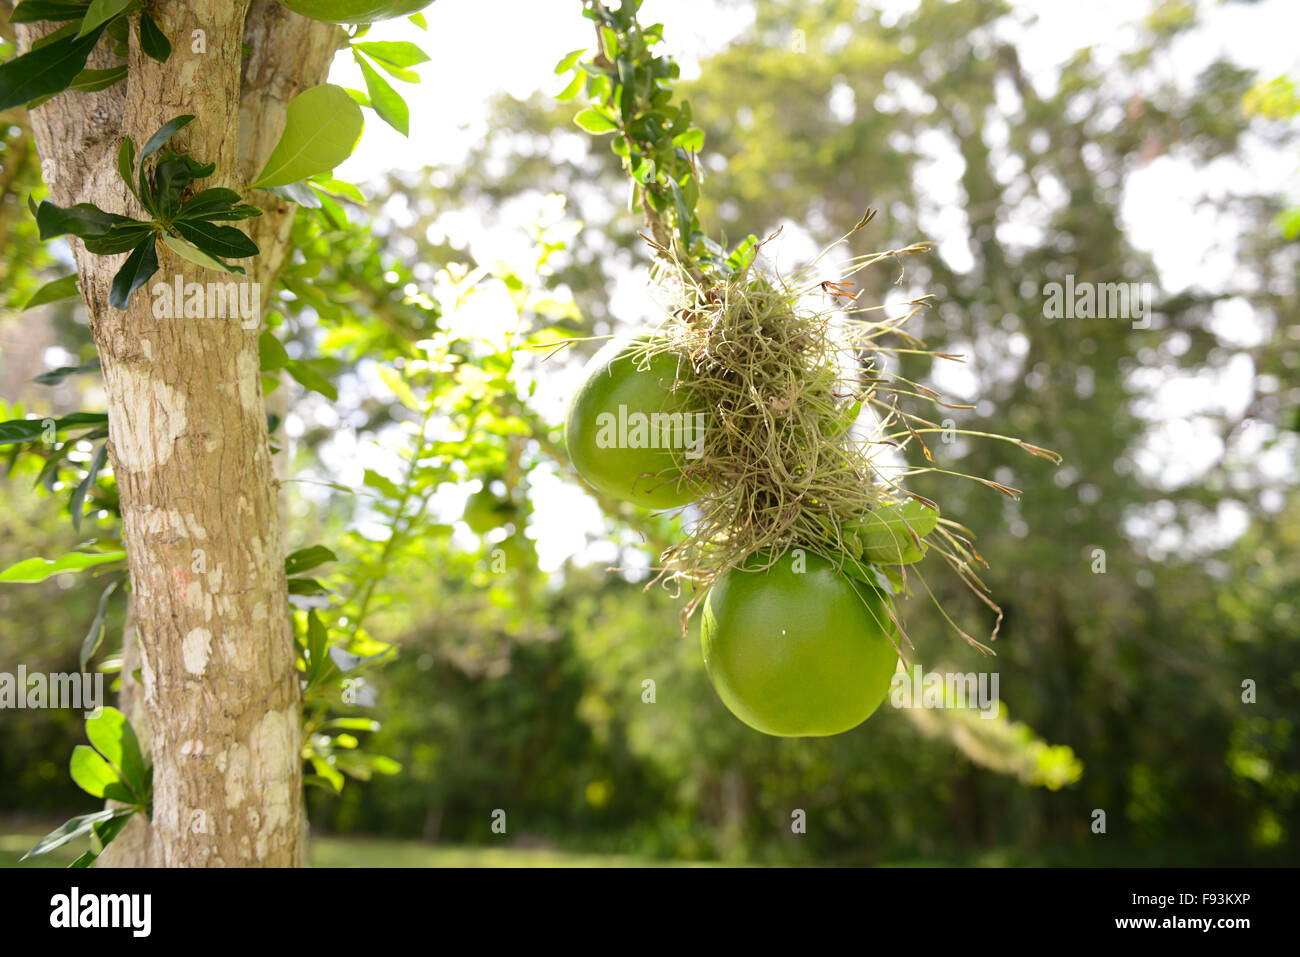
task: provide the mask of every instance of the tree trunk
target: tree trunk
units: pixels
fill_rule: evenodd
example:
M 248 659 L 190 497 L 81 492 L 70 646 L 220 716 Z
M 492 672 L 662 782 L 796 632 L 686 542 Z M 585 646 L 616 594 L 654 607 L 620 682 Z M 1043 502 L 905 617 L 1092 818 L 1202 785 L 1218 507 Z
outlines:
M 124 537 L 131 575 L 134 648 L 127 648 L 123 699 L 136 721 L 144 717 L 155 770 L 152 823 L 135 822 L 101 859 L 105 864 L 180 866 L 289 866 L 302 864 L 301 705 L 289 614 L 278 508 L 260 380 L 256 329 L 243 329 L 238 318 L 154 318 L 150 290 L 155 283 L 223 281 L 232 278 L 204 270 L 159 248 L 160 270 L 122 312 L 107 305 L 111 278 L 124 257 L 90 255 L 74 240 L 79 282 L 103 368 L 110 429 L 110 456 L 120 495 Z M 201 186 L 242 189 L 258 172 L 283 129 L 285 104 L 300 91 L 323 80 L 341 35 L 337 28 L 298 17 L 271 0 L 154 0 L 149 10 L 174 46 L 165 65 L 142 55 L 133 30 L 127 83 L 99 93 L 59 95 L 32 113 L 33 133 L 54 203 L 92 202 L 108 211 L 143 216 L 116 174 L 116 152 L 126 134 L 139 146 L 163 123 L 182 113 L 197 117 L 171 144 L 218 168 Z M 263 253 L 240 279 L 261 283 L 262 307 L 288 248 L 291 208 L 265 193 L 250 194 L 265 214 L 247 225 Z M 19 29 L 25 46 L 49 25 Z M 200 35 L 207 52 L 196 52 Z

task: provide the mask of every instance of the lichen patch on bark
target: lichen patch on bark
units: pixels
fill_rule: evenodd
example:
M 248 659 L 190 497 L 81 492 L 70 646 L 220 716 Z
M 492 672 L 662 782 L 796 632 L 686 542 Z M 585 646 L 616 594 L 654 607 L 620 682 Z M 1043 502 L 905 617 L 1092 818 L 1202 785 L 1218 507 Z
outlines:
M 116 467 L 131 471 L 150 472 L 166 464 L 172 457 L 176 441 L 185 434 L 188 420 L 185 396 L 158 377 L 125 364 L 114 367 L 105 366 L 106 384 L 111 394 L 122 395 L 126 404 L 110 404 L 108 414 Z
M 211 645 L 212 637 L 211 632 L 204 628 L 195 628 L 189 632 L 183 640 L 182 651 L 186 671 L 193 675 L 202 676 L 206 668 L 211 652 Z

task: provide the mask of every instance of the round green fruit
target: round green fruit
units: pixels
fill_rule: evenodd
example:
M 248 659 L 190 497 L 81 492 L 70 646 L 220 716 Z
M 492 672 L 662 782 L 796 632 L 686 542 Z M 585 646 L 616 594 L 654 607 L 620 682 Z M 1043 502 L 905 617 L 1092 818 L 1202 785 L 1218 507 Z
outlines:
M 703 415 L 684 413 L 672 392 L 677 373 L 677 358 L 670 353 L 657 353 L 646 362 L 634 353 L 644 340 L 615 340 L 606 345 L 587 363 L 582 384 L 572 400 L 565 420 L 565 437 L 571 461 L 584 480 L 605 495 L 651 509 L 677 508 L 699 498 L 704 490 L 700 483 L 684 476 L 676 461 L 686 462 L 703 441 Z
M 765 561 L 753 555 L 723 575 L 710 591 L 703 608 L 702 643 L 707 672 L 721 700 L 734 715 L 756 730 L 775 736 L 828 736 L 850 730 L 872 715 L 888 693 L 897 664 L 897 628 L 890 619 L 888 601 L 875 587 L 841 574 L 829 561 L 811 552 L 789 551 L 767 570 L 760 570 Z
M 359 23 L 364 24 L 413 14 L 430 5 L 434 0 L 279 0 L 284 6 L 296 13 L 314 19 L 332 23 Z

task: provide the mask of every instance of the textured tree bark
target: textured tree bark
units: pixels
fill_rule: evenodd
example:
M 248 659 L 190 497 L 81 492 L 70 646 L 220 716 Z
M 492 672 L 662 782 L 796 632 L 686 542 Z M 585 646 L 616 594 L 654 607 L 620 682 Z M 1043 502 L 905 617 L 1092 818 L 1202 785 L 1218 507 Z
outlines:
M 225 277 L 160 250 L 160 270 L 122 312 L 108 306 L 109 282 L 124 257 L 92 256 L 74 242 L 81 290 L 103 367 L 110 428 L 110 456 L 119 490 L 132 587 L 133 646 L 126 649 L 123 704 L 150 741 L 154 771 L 153 821 L 133 823 L 100 860 L 109 865 L 212 866 L 292 866 L 302 864 L 301 705 L 289 616 L 277 494 L 269 450 L 255 329 L 243 329 L 238 317 L 155 319 L 150 291 L 155 283 L 246 280 L 261 283 L 262 307 L 287 252 L 291 209 L 266 193 L 250 194 L 265 215 L 246 224 L 262 252 L 245 277 Z M 128 82 L 97 94 L 61 94 L 31 114 L 44 177 L 56 203 L 92 202 L 109 211 L 143 215 L 116 175 L 116 149 L 126 134 L 139 146 L 163 123 L 186 112 L 197 117 L 171 144 L 218 168 L 201 186 L 242 187 L 256 175 L 283 129 L 285 104 L 299 91 L 322 81 L 340 37 L 338 28 L 297 17 L 271 0 L 154 0 L 149 9 L 174 46 L 168 64 L 153 62 L 138 49 L 133 29 Z M 27 45 L 42 29 L 20 28 L 20 39 Z M 207 52 L 194 51 L 200 30 Z

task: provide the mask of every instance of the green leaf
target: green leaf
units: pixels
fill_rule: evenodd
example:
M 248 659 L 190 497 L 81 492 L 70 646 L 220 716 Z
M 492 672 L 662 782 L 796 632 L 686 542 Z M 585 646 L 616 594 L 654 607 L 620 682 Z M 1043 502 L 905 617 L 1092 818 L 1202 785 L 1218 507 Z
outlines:
M 308 677 L 309 683 L 313 683 L 327 673 L 330 660 L 326 652 L 328 645 L 328 634 L 327 630 L 314 611 L 307 614 L 308 636 L 307 648 L 308 652 Z
M 360 108 L 344 88 L 327 84 L 303 90 L 288 106 L 285 130 L 254 186 L 281 186 L 331 171 L 351 155 L 362 133 L 364 121 Z
M 674 199 L 676 225 L 684 247 L 689 247 L 690 241 L 690 230 L 692 222 L 692 207 L 683 193 L 682 189 L 678 182 L 670 178 L 668 183 Z
M 77 285 L 78 274 L 74 273 L 47 283 L 38 289 L 27 301 L 23 307 L 22 312 L 45 304 L 77 297 L 79 293 Z
M 200 191 L 182 204 L 175 219 L 182 220 L 233 221 L 256 217 L 262 215 L 262 211 L 254 206 L 240 202 L 240 194 L 233 190 L 222 188 L 211 188 Z
M 290 359 L 282 344 L 270 329 L 264 329 L 259 336 L 259 349 L 260 371 L 269 372 L 283 368 Z
M 30 850 L 24 855 L 23 859 L 47 853 L 91 831 L 95 824 L 121 818 L 129 817 L 136 812 L 136 808 L 110 808 L 72 818 L 45 836 Z
M 71 375 L 101 370 L 100 360 L 96 359 L 79 366 L 64 366 L 46 372 L 34 377 L 32 381 L 38 384 L 49 386 L 57 385 Z
M 218 271 L 235 274 L 243 274 L 245 270 L 241 267 L 230 266 L 221 261 L 210 256 L 189 242 L 169 233 L 164 233 L 160 235 L 165 245 L 174 252 L 186 259 L 204 267 Z
M 699 152 L 703 147 L 705 139 L 704 130 L 692 127 L 674 137 L 672 142 L 674 146 L 679 147 L 689 152 Z
M 285 562 L 285 570 L 287 575 L 295 575 L 327 563 L 337 561 L 337 556 L 329 548 L 319 545 L 314 545 L 294 552 L 287 556 Z
M 905 582 L 898 570 L 889 566 L 873 566 L 878 574 L 877 579 L 883 578 L 882 589 L 888 594 L 902 594 L 905 590 Z M 885 585 L 890 586 L 885 589 Z
M 125 63 L 121 65 L 105 69 L 82 69 L 68 87 L 68 91 L 85 92 L 93 92 L 108 88 L 125 79 L 129 68 Z
M 884 506 L 871 511 L 853 531 L 862 543 L 862 560 L 879 564 L 906 564 L 920 560 L 926 552 L 921 541 L 934 528 L 939 516 L 938 512 L 913 499 L 904 503 Z
M 115 55 L 125 58 L 129 55 L 130 19 L 125 16 L 118 16 L 108 21 L 105 26 L 105 33 L 113 42 L 111 49 Z M 135 9 L 139 9 L 146 0 L 140 0 L 135 5 Z
M 400 773 L 402 765 L 393 759 L 380 755 L 371 755 L 359 753 L 337 754 L 336 759 L 336 766 L 345 773 L 360 780 L 370 780 L 374 773 L 389 775 Z
M 326 229 L 335 230 L 346 229 L 348 224 L 347 216 L 342 206 L 327 194 L 319 190 L 314 190 L 316 196 L 320 203 L 319 215 L 326 225 Z
M 94 554 L 73 552 L 54 560 L 47 560 L 39 557 L 26 559 L 11 566 L 0 573 L 0 582 L 27 582 L 31 583 L 43 581 L 56 574 L 82 571 L 91 567 L 125 560 L 126 556 L 124 551 L 112 551 Z
M 580 48 L 567 54 L 558 62 L 554 68 L 554 73 L 558 75 L 564 73 L 573 68 L 581 57 L 586 52 L 586 48 Z
M 169 150 L 161 153 L 153 175 L 153 199 L 159 218 L 164 222 L 170 222 L 177 214 L 181 206 L 181 195 L 194 181 L 210 176 L 215 170 L 215 164 L 201 164 L 189 156 L 179 155 Z
M 102 26 L 85 36 L 67 35 L 12 59 L 0 65 L 0 111 L 23 105 L 40 97 L 54 95 L 66 89 L 83 69 L 102 32 Z
M 1291 207 L 1277 214 L 1273 221 L 1273 225 L 1282 232 L 1287 239 L 1293 240 L 1300 236 L 1300 207 Z
M 154 187 L 150 179 L 149 173 L 141 157 L 138 173 L 136 195 L 145 209 L 155 221 L 161 219 L 157 204 L 154 198 Z
M 342 774 L 324 758 L 313 755 L 310 759 L 317 774 L 310 776 L 314 781 L 320 780 L 326 782 L 320 786 L 330 787 L 337 793 L 342 790 L 345 782 Z
M 98 255 L 113 255 L 137 248 L 147 239 L 151 242 L 156 233 L 155 227 L 151 224 L 129 220 L 112 227 L 101 237 L 86 238 L 84 242 L 87 250 Z
M 859 583 L 886 596 L 898 595 L 904 591 L 902 578 L 894 568 L 870 563 L 845 555 L 841 571 L 854 582 Z
M 241 197 L 239 193 L 231 189 L 218 187 L 203 190 L 191 197 L 183 203 L 178 214 L 177 218 L 191 218 L 219 210 L 228 208 L 240 202 Z
M 350 199 L 356 203 L 362 205 L 366 204 L 366 199 L 359 187 L 351 183 L 329 177 L 319 176 L 311 178 L 311 185 L 333 195 L 340 196 Z
M 117 166 L 120 177 L 125 183 L 133 195 L 138 195 L 135 179 L 135 145 L 129 136 L 124 138 L 119 147 L 117 162 Z
M 609 26 L 601 26 L 599 31 L 601 36 L 603 52 L 607 58 L 616 59 L 619 51 L 619 47 L 618 34 Z
M 291 595 L 306 595 L 327 594 L 331 591 L 318 581 L 310 578 L 297 577 L 288 579 L 288 590 Z
M 402 493 L 393 481 L 372 469 L 364 469 L 363 485 L 374 488 L 391 500 L 396 501 L 402 499 Z
M 0 445 L 33 441 L 41 436 L 45 431 L 46 418 L 28 418 L 12 420 L 0 423 Z M 96 426 L 104 426 L 107 421 L 106 413 L 88 413 L 80 412 L 54 420 L 55 432 L 83 425 Z
M 864 404 L 864 399 L 860 398 L 839 407 L 831 418 L 826 431 L 829 436 L 839 435 L 852 427 L 857 420 Z
M 260 250 L 256 243 L 236 227 L 216 225 L 210 222 L 198 220 L 178 220 L 172 224 L 183 238 L 211 256 L 232 259 L 250 258 L 259 255 Z
M 137 179 L 137 187 L 136 194 L 141 204 L 155 221 L 161 218 L 153 195 L 154 189 L 147 170 L 141 158 Z
M 313 786 L 321 788 L 332 794 L 337 794 L 339 791 L 333 780 L 322 775 L 316 774 L 305 774 L 302 779 L 304 786 Z
M 35 50 L 56 42 L 69 38 L 75 38 L 80 26 L 79 22 L 67 24 L 46 35 L 33 38 L 31 42 L 31 49 Z
M 117 214 L 108 213 L 89 203 L 83 203 L 64 208 L 43 200 L 34 210 L 40 238 L 43 242 L 59 236 L 70 234 L 84 239 L 103 236 L 115 225 L 132 221 L 127 217 Z
M 403 41 L 379 41 L 352 44 L 353 48 L 360 51 L 380 63 L 402 68 L 428 62 L 431 58 L 414 43 Z
M 94 823 L 91 834 L 92 847 L 72 863 L 68 868 L 88 868 L 129 822 L 131 814 L 135 812 L 136 808 L 125 808 L 128 813 L 113 817 L 108 820 Z
M 135 0 L 92 0 L 83 20 L 79 35 L 84 36 L 103 26 L 132 6 Z
M 103 637 L 108 600 L 117 588 L 119 582 L 115 580 L 108 585 L 101 594 L 97 607 L 96 614 L 82 643 L 79 656 L 79 665 L 82 672 L 86 672 L 88 664 L 98 649 Z
M 371 718 L 359 717 L 340 717 L 325 722 L 320 726 L 325 730 L 335 729 L 349 731 L 363 731 L 372 732 L 380 730 L 380 722 Z
M 176 117 L 166 123 L 155 132 L 145 144 L 139 156 L 139 161 L 142 165 L 145 160 L 151 156 L 165 145 L 176 133 L 195 119 L 194 115 L 185 114 Z
M 405 136 L 409 135 L 409 109 L 401 95 L 368 64 L 358 56 L 356 60 L 362 72 L 372 107 L 383 120 Z
M 381 755 L 363 755 L 359 756 L 369 760 L 375 772 L 386 775 L 393 775 L 401 773 L 403 767 L 401 763 L 389 757 Z
M 404 406 L 415 411 L 423 411 L 424 406 L 417 397 L 399 371 L 391 366 L 382 363 L 376 367 L 380 377 Z
M 285 368 L 294 379 L 310 391 L 319 393 L 336 402 L 338 398 L 337 391 L 333 384 L 318 371 L 304 361 L 291 359 L 285 364 Z
M 753 262 L 756 256 L 759 245 L 757 238 L 751 234 L 734 249 L 726 260 L 727 265 L 735 272 L 740 272 L 748 268 Z
M 71 496 L 69 503 L 69 509 L 75 531 L 79 531 L 80 522 L 83 516 L 85 498 L 90 488 L 94 485 L 106 459 L 108 443 L 104 442 L 98 447 L 88 467 L 87 474 L 78 485 Z
M 415 13 L 408 17 L 409 22 L 410 22 L 422 30 L 427 30 L 427 21 L 423 13 Z
M 198 214 L 184 217 L 188 219 L 200 219 L 212 222 L 227 222 L 240 221 L 259 217 L 263 214 L 261 209 L 249 203 L 238 203 L 218 211 L 213 211 L 203 214 Z
M 143 755 L 133 728 L 122 712 L 110 706 L 105 706 L 98 717 L 87 719 L 85 723 L 87 737 L 98 751 L 129 786 L 137 799 L 143 800 L 148 792 L 149 784 Z
M 594 109 L 588 108 L 579 112 L 575 117 L 575 122 L 586 131 L 598 135 L 610 132 L 618 129 L 617 124 L 605 114 Z
M 321 207 L 321 202 L 316 192 L 304 180 L 283 186 L 265 187 L 266 191 L 287 201 L 292 202 L 307 208 L 317 209 Z
M 562 101 L 568 101 L 574 98 L 582 89 L 585 79 L 585 72 L 579 70 L 565 88 L 560 93 L 556 94 L 555 99 Z
M 115 783 L 120 783 L 123 779 L 95 749 L 87 745 L 77 745 L 74 749 L 70 763 L 71 776 L 76 784 L 94 797 L 103 798 L 107 787 Z
M 131 296 L 155 274 L 159 267 L 154 236 L 150 235 L 144 242 L 140 243 L 126 260 L 115 275 L 112 281 L 109 298 L 110 305 L 120 310 L 127 310 Z
M 411 69 L 396 66 L 381 60 L 374 60 L 375 64 L 395 79 L 407 83 L 414 84 L 418 84 L 422 82 L 420 74 Z
M 141 48 L 145 54 L 159 62 L 165 62 L 170 58 L 172 50 L 171 43 L 148 13 L 142 13 L 139 25 L 139 36 Z
M 60 22 L 79 20 L 86 14 L 87 2 L 71 2 L 71 0 L 25 0 L 16 6 L 9 19 L 9 23 L 26 23 L 42 21 Z

